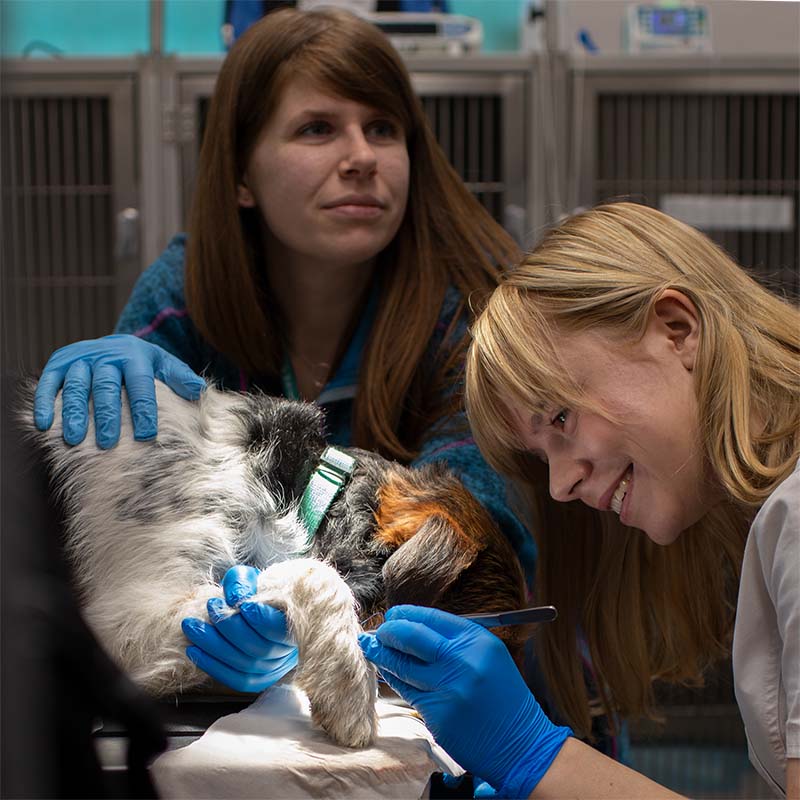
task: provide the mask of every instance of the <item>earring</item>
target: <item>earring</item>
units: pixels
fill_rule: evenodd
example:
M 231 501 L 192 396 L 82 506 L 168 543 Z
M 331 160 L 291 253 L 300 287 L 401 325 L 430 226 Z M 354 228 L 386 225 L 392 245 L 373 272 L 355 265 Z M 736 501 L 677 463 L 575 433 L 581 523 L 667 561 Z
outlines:
M 252 208 L 256 205 L 255 200 L 250 190 L 243 184 L 237 184 L 237 200 L 240 207 Z

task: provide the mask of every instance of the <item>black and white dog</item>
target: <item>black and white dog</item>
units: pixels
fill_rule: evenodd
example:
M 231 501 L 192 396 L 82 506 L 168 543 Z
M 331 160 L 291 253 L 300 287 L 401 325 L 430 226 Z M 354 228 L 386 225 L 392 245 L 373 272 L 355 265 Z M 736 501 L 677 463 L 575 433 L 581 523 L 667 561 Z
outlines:
M 295 680 L 309 696 L 313 717 L 337 742 L 353 746 L 369 744 L 375 732 L 375 674 L 358 647 L 359 622 L 401 602 L 428 605 L 458 613 L 496 611 L 524 606 L 524 581 L 515 553 L 488 514 L 453 474 L 440 464 L 413 471 L 363 450 L 345 450 L 356 461 L 351 476 L 333 501 L 311 540 L 299 508 L 306 486 L 325 449 L 323 415 L 314 405 L 254 394 L 246 395 L 207 389 L 199 402 L 187 402 L 157 383 L 159 430 L 156 441 L 135 442 L 124 397 L 120 444 L 109 452 L 96 449 L 92 426 L 82 444 L 68 448 L 62 440 L 60 404 L 49 432 L 31 431 L 49 465 L 53 488 L 65 508 L 65 546 L 86 618 L 107 651 L 141 685 L 156 696 L 208 687 L 211 680 L 186 658 L 181 622 L 187 616 L 205 618 L 207 599 L 222 596 L 220 582 L 228 567 L 243 562 L 261 569 L 257 598 L 284 610 L 300 651 Z M 498 629 L 514 656 L 520 658 L 525 630 Z M 29 387 L 23 407 L 28 429 L 32 429 L 32 391 Z

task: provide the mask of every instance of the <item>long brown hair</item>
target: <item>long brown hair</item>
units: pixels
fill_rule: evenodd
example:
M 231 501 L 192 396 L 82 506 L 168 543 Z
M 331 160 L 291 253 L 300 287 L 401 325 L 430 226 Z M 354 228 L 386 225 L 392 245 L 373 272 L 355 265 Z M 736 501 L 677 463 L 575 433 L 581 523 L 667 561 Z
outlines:
M 559 621 L 541 632 L 538 651 L 559 706 L 577 731 L 588 732 L 590 720 L 574 636 L 577 623 L 586 631 L 606 711 L 617 710 L 625 715 L 654 712 L 652 681 L 699 682 L 705 669 L 729 649 L 736 589 L 745 539 L 754 512 L 792 471 L 800 455 L 800 310 L 760 286 L 703 234 L 655 210 L 631 203 L 612 203 L 575 216 L 550 231 L 532 253 L 506 275 L 473 328 L 473 340 L 467 360 L 466 405 L 476 441 L 491 465 L 525 483 L 539 515 L 538 593 L 559 608 Z M 520 450 L 509 406 L 585 408 L 588 400 L 559 363 L 556 339 L 559 332 L 594 330 L 628 342 L 641 337 L 652 306 L 665 289 L 677 289 L 691 299 L 699 312 L 701 337 L 694 373 L 705 456 L 728 497 L 668 547 L 657 546 L 640 532 L 624 528 L 612 512 L 597 512 L 582 506 L 554 504 L 547 496 L 547 475 L 538 461 Z
M 280 368 L 279 310 L 273 307 L 265 277 L 257 210 L 238 208 L 236 190 L 259 135 L 279 101 L 282 89 L 297 74 L 338 95 L 392 114 L 404 127 L 410 160 L 410 182 L 407 209 L 397 236 L 377 260 L 382 289 L 376 319 L 363 360 L 353 422 L 354 444 L 403 460 L 412 459 L 422 431 L 453 408 L 445 393 L 431 390 L 446 384 L 460 348 L 451 341 L 450 358 L 442 358 L 433 374 L 423 375 L 420 366 L 427 345 L 433 333 L 448 286 L 453 284 L 465 300 L 472 292 L 484 297 L 495 285 L 501 268 L 519 258 L 515 244 L 464 186 L 435 141 L 402 60 L 378 28 L 346 12 L 331 9 L 308 12 L 284 9 L 271 13 L 248 30 L 233 46 L 219 73 L 208 116 L 190 222 L 186 270 L 186 297 L 192 318 L 206 340 L 252 376 L 276 377 Z M 463 300 L 455 316 L 468 313 Z

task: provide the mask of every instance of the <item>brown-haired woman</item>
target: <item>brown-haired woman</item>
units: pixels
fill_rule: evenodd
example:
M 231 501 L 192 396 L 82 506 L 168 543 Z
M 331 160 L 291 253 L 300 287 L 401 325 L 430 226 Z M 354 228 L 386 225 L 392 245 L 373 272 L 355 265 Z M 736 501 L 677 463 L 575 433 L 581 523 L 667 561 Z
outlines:
M 63 387 L 64 438 L 73 445 L 86 437 L 91 394 L 97 444 L 112 448 L 119 438 L 121 384 L 125 384 L 137 440 L 152 439 L 157 432 L 154 376 L 187 398 L 197 397 L 204 384 L 199 373 L 220 386 L 313 400 L 325 409 L 330 443 L 359 446 L 411 464 L 445 460 L 490 512 L 512 542 L 529 577 L 533 571 L 535 545 L 506 501 L 503 482 L 482 460 L 457 407 L 460 393 L 450 383 L 459 374 L 470 313 L 468 305 L 495 287 L 501 267 L 519 258 L 515 244 L 463 185 L 436 143 L 401 58 L 375 26 L 341 10 L 303 12 L 287 9 L 269 14 L 235 42 L 219 73 L 205 129 L 188 235 L 174 238 L 162 256 L 140 278 L 112 336 L 63 348 L 51 356 L 37 389 L 36 424 L 44 430 L 52 423 L 54 398 Z
M 653 679 L 678 682 L 700 681 L 704 670 L 733 646 L 734 683 L 754 765 L 779 796 L 800 797 L 800 309 L 760 286 L 704 235 L 656 210 L 629 203 L 613 203 L 574 216 L 552 230 L 518 268 L 508 271 L 477 320 L 467 361 L 466 400 L 474 437 L 491 465 L 527 486 L 541 510 L 539 591 L 560 610 L 559 621 L 541 632 L 536 646 L 562 710 L 577 732 L 587 725 L 586 700 L 574 634 L 576 623 L 585 630 L 606 706 L 627 715 L 653 712 Z M 675 795 L 569 737 L 570 730 L 552 725 L 483 629 L 433 609 L 392 608 L 376 638 L 365 637 L 362 647 L 422 715 L 448 752 L 510 797 L 653 798 Z M 554 514 L 577 506 L 581 517 Z

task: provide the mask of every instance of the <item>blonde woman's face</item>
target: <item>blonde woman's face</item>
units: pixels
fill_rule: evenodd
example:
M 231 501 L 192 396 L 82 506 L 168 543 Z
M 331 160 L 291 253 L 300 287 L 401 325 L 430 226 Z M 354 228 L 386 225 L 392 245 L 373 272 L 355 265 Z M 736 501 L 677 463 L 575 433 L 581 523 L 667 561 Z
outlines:
M 239 192 L 240 206 L 258 206 L 268 229 L 268 255 L 273 262 L 294 266 L 308 264 L 315 269 L 361 264 L 373 258 L 391 242 L 397 232 L 405 212 L 409 185 L 409 160 L 404 131 L 396 118 L 363 104 L 325 92 L 300 77 L 287 84 L 277 108 L 262 133 L 249 162 Z
M 635 344 L 624 344 L 592 332 L 563 336 L 560 349 L 563 368 L 571 373 L 596 411 L 552 407 L 543 415 L 534 415 L 519 405 L 510 404 L 517 431 L 525 446 L 548 464 L 551 497 L 560 502 L 578 500 L 595 509 L 617 513 L 624 524 L 643 530 L 655 543 L 668 544 L 703 516 L 722 496 L 707 470 L 702 451 L 693 370 L 697 334 L 680 318 L 681 308 L 665 307 L 661 316 L 654 312 L 644 338 Z

